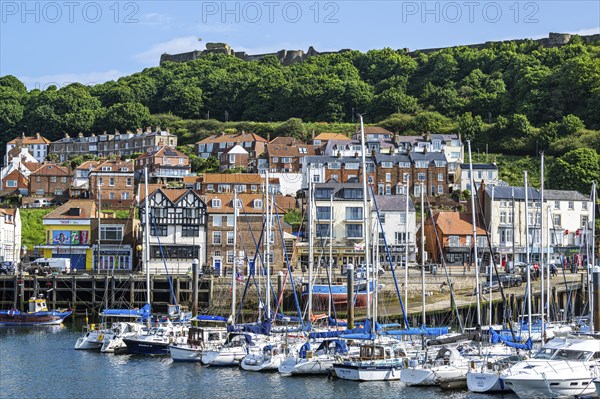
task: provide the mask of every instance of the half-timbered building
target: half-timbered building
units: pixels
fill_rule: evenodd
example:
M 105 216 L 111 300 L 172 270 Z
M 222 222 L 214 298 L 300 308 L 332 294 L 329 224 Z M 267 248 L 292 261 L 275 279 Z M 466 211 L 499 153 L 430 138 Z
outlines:
M 201 266 L 206 264 L 206 205 L 195 191 L 190 189 L 169 189 L 159 188 L 149 194 L 149 207 L 150 259 L 149 268 L 151 273 L 158 274 L 166 273 L 167 268 L 170 273 L 186 273 L 191 267 L 192 259 L 198 259 Z M 145 198 L 143 186 L 140 186 L 140 217 L 143 235 L 146 227 L 145 213 Z

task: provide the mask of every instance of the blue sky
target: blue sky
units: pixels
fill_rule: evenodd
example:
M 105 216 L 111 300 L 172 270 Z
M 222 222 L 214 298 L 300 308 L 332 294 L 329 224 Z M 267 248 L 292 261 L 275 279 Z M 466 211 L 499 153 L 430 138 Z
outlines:
M 51 83 L 60 86 L 76 81 L 86 84 L 102 82 L 158 65 L 160 54 L 204 49 L 206 42 L 226 42 L 236 50 L 253 54 L 277 51 L 281 49 L 307 49 L 312 45 L 318 51 L 348 48 L 364 51 L 382 47 L 418 49 L 517 38 L 542 38 L 553 32 L 588 34 L 600 33 L 600 1 L 413 1 L 214 1 L 120 1 L 112 0 L 32 1 L 28 2 L 0 0 L 0 75 L 13 74 L 26 83 L 29 88 L 44 88 Z

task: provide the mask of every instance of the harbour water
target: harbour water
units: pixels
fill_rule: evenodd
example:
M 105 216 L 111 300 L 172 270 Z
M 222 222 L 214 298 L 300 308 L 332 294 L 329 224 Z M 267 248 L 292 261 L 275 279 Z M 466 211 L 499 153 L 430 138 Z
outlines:
M 214 368 L 193 364 L 173 363 L 169 357 L 148 357 L 128 355 L 116 355 L 73 350 L 74 343 L 81 334 L 81 324 L 68 324 L 62 327 L 28 328 L 0 327 L 0 397 L 5 398 L 260 398 L 336 398 L 396 398 L 432 398 L 443 397 L 447 399 L 470 398 L 517 398 L 513 395 L 495 396 L 474 394 L 466 391 L 442 391 L 437 388 L 404 387 L 400 382 L 360 383 L 340 380 L 330 381 L 325 377 L 283 377 L 276 373 L 256 373 L 246 372 L 238 368 Z

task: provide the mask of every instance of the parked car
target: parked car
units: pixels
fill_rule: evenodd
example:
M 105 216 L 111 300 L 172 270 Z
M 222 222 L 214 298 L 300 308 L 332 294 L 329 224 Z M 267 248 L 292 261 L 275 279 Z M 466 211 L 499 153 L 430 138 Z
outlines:
M 3 261 L 1 262 L 0 263 L 0 274 L 14 274 L 15 272 L 15 263 L 11 261 Z
M 517 287 L 522 285 L 522 278 L 520 275 L 506 274 L 496 276 L 492 276 L 491 283 L 489 279 L 483 283 L 482 290 L 483 292 L 487 292 L 499 289 L 499 282 L 501 283 L 503 288 L 508 288 L 517 286 Z

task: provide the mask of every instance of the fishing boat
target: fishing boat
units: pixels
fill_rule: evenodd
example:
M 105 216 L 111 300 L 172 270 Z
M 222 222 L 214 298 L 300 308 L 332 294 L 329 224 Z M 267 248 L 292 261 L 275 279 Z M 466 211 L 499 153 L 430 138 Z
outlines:
M 46 301 L 41 294 L 36 297 L 30 298 L 28 302 L 28 312 L 22 312 L 14 308 L 13 309 L 0 311 L 0 325 L 13 326 L 59 325 L 63 322 L 65 318 L 72 314 L 72 310 L 68 309 L 56 310 L 48 310 Z
M 546 345 L 531 359 L 520 362 L 511 367 L 504 379 L 504 383 L 521 398 L 542 397 L 552 398 L 565 397 L 578 397 L 596 395 L 596 389 L 593 380 L 600 377 L 600 340 L 584 336 L 575 338 L 555 338 Z
M 336 309 L 346 309 L 347 305 L 347 284 L 312 284 L 312 298 L 314 309 L 317 310 L 327 309 L 329 298 L 331 297 L 332 302 Z M 381 291 L 382 285 L 377 285 L 372 281 L 368 283 L 364 282 L 355 283 L 354 293 L 354 308 L 366 308 L 368 305 L 368 297 L 373 298 L 375 290 Z M 309 291 L 309 284 L 305 283 L 303 286 L 302 296 L 304 301 L 308 301 Z M 369 291 L 367 295 L 367 286 Z

